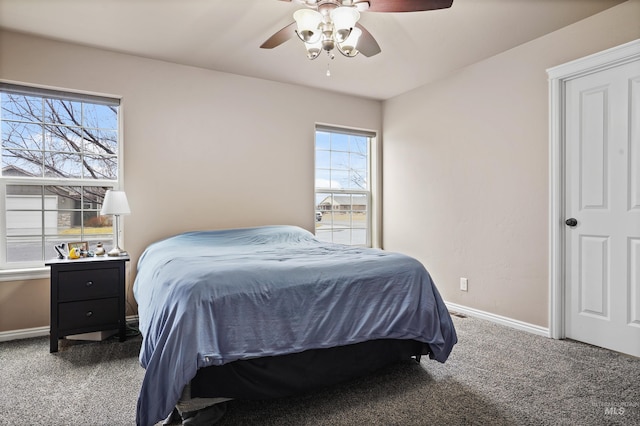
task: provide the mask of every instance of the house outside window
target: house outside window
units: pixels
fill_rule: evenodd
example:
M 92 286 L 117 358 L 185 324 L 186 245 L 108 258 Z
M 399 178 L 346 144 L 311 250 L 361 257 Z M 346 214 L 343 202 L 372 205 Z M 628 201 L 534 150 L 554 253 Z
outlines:
M 372 247 L 372 215 L 371 160 L 373 133 L 360 131 L 322 126 L 317 126 L 315 137 L 315 185 L 316 219 L 316 237 L 323 241 L 366 247 Z
M 1 163 L 0 186 L 0 272 L 11 273 L 27 269 L 43 267 L 45 261 L 57 256 L 54 246 L 64 243 L 86 241 L 92 250 L 99 241 L 109 247 L 113 240 L 112 218 L 99 215 L 106 190 L 119 187 L 121 175 L 120 165 L 121 144 L 119 126 L 119 100 L 110 98 L 17 85 L 0 82 L 0 130 L 1 140 L 0 153 Z

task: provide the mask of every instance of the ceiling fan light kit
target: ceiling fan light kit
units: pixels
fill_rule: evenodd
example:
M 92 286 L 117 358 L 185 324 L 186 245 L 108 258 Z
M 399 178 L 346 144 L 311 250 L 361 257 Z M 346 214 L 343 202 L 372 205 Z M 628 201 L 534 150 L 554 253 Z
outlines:
M 381 52 L 379 45 L 370 33 L 359 23 L 360 13 L 365 11 L 390 13 L 399 12 L 414 12 L 450 8 L 454 0 L 296 0 L 307 8 L 297 10 L 293 15 L 295 21 L 274 34 L 262 44 L 261 48 L 270 49 L 278 46 L 295 35 L 303 42 L 307 53 L 307 58 L 311 60 L 316 59 L 323 50 L 333 59 L 333 48 L 337 49 L 341 54 L 347 57 L 354 57 L 360 53 L 367 57 L 373 56 Z M 288 2 L 293 0 L 280 0 Z
M 297 26 L 296 34 L 305 44 L 308 58 L 312 60 L 317 58 L 322 50 L 329 53 L 335 48 L 345 56 L 352 57 L 358 54 L 356 47 L 361 31 L 354 27 L 361 15 L 354 6 L 341 6 L 338 1 L 325 0 L 317 3 L 318 11 L 310 9 L 301 9 L 292 14 Z

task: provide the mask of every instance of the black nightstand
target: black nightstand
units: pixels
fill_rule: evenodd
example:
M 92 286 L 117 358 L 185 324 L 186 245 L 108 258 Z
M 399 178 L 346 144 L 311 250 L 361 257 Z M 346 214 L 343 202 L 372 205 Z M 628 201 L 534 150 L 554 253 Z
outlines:
M 106 256 L 75 259 L 51 259 L 44 264 L 51 267 L 51 312 L 50 335 L 50 352 L 58 352 L 58 339 L 66 336 L 91 332 L 118 329 L 120 342 L 124 342 L 126 338 L 125 305 L 126 262 L 129 261 L 129 256 L 110 257 Z

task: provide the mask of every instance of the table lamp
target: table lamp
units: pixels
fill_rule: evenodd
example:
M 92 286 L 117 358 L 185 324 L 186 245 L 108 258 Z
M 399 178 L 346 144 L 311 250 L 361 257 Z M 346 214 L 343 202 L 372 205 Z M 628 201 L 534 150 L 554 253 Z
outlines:
M 119 221 L 120 215 L 130 214 L 130 210 L 126 195 L 124 191 L 108 190 L 105 195 L 100 214 L 103 215 L 115 215 L 114 242 L 114 248 L 108 252 L 108 256 L 124 256 L 128 254 L 127 252 L 119 247 Z

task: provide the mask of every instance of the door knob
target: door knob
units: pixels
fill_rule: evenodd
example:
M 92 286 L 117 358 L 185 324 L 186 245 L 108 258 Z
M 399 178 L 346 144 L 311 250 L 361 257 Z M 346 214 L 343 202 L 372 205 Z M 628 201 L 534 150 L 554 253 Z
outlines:
M 578 222 L 575 218 L 570 218 L 565 221 L 565 224 L 571 227 L 573 227 L 577 226 Z

